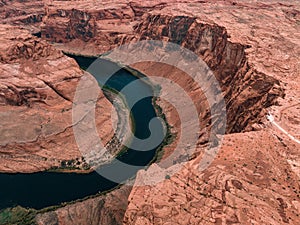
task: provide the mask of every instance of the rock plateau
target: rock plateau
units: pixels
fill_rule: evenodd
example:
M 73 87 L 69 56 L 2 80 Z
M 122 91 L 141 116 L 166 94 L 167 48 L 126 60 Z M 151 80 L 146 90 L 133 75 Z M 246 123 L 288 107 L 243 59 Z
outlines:
M 227 120 L 226 134 L 216 158 L 208 168 L 202 172 L 197 169 L 202 156 L 205 142 L 200 137 L 195 155 L 172 177 L 160 170 L 155 162 L 147 171 L 139 171 L 134 188 L 123 187 L 104 196 L 75 203 L 48 213 L 40 214 L 36 217 L 37 224 L 126 224 L 131 225 L 158 224 L 300 224 L 300 188 L 299 184 L 300 168 L 299 145 L 266 119 L 269 112 L 279 125 L 295 138 L 300 138 L 299 117 L 300 82 L 299 78 L 300 64 L 300 1 L 263 0 L 255 1 L 233 0 L 223 1 L 219 0 L 187 1 L 181 0 L 133 1 L 31 1 L 3 0 L 0 3 L 1 31 L 0 71 L 0 110 L 1 114 L 0 167 L 1 172 L 26 172 L 39 171 L 58 165 L 61 161 L 80 157 L 72 132 L 71 111 L 74 89 L 82 73 L 75 61 L 63 55 L 62 51 L 75 54 L 100 55 L 123 44 L 146 40 L 160 40 L 176 43 L 194 52 L 210 67 L 220 84 L 226 104 Z M 202 126 L 209 128 L 209 113 L 204 91 L 190 82 L 186 75 L 178 69 L 152 62 L 143 62 L 131 66 L 147 75 L 166 77 L 181 85 L 192 98 L 198 111 Z M 97 122 L 100 134 L 107 142 L 113 137 L 110 117 L 112 106 L 99 89 Z M 164 148 L 165 158 L 174 150 L 181 131 L 176 110 L 164 101 L 158 100 L 177 139 Z M 161 173 L 165 176 L 165 180 L 155 185 L 139 185 Z

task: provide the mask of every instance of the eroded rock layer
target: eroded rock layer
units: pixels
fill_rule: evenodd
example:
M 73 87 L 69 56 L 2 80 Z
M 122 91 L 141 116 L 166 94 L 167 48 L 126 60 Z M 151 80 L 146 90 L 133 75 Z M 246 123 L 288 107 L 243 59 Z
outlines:
M 250 66 L 245 50 L 252 46 L 231 42 L 225 28 L 216 24 L 202 20 L 202 16 L 188 14 L 187 11 L 179 12 L 170 10 L 169 4 L 155 4 L 151 7 L 145 7 L 143 13 L 137 13 L 138 7 L 143 7 L 143 3 L 119 4 L 103 4 L 88 8 L 92 4 L 88 2 L 78 2 L 76 9 L 61 2 L 56 2 L 47 7 L 47 12 L 42 29 L 42 37 L 54 42 L 63 43 L 60 47 L 66 51 L 82 54 L 101 54 L 120 45 L 146 39 L 167 41 L 181 45 L 199 55 L 213 71 L 222 88 L 227 104 L 227 132 L 240 132 L 244 130 L 251 130 L 254 123 L 260 122 L 261 117 L 267 113 L 264 109 L 275 103 L 277 96 L 283 96 L 283 91 L 277 80 Z M 177 2 L 185 7 L 189 4 Z M 184 84 L 186 89 L 192 88 Z
M 299 1 L 256 1 L 250 3 L 242 0 L 228 1 L 209 0 L 199 1 L 121 1 L 116 2 L 106 1 L 45 1 L 45 14 L 41 28 L 41 36 L 62 50 L 78 54 L 89 55 L 101 54 L 120 45 L 146 39 L 153 39 L 175 42 L 195 52 L 209 65 L 220 83 L 227 103 L 228 126 L 226 135 L 217 158 L 207 170 L 200 172 L 197 167 L 202 155 L 201 145 L 196 157 L 173 176 L 166 174 L 155 164 L 149 169 L 149 173 L 142 171 L 137 175 L 137 185 L 156 177 L 150 172 L 157 171 L 157 176 L 163 176 L 167 179 L 154 186 L 135 186 L 128 199 L 129 203 L 124 219 L 123 224 L 291 224 L 299 224 L 299 186 L 300 164 L 299 145 L 267 121 L 265 117 L 268 111 L 275 117 L 275 121 L 294 137 L 300 138 L 299 96 L 300 12 Z M 121 216 L 103 217 L 103 201 L 94 199 L 71 205 L 50 214 L 37 216 L 37 221 L 41 224 L 69 224 L 69 218 L 82 224 L 122 224 Z M 5 107 L 3 113 L 11 109 L 19 115 L 15 109 L 26 110 L 32 113 L 35 106 L 40 104 L 36 100 L 45 101 L 45 92 L 30 90 L 20 93 L 4 83 L 2 101 Z M 184 74 L 165 66 L 159 67 L 154 63 L 146 63 L 133 66 L 148 75 L 158 74 L 171 77 L 184 86 L 193 98 L 201 116 L 205 111 L 201 103 L 205 102 L 202 91 L 184 82 Z M 26 68 L 14 54 L 1 54 L 1 67 L 9 80 L 14 72 L 19 73 L 19 67 Z M 48 64 L 43 59 L 59 53 L 48 47 L 42 47 L 45 51 L 36 55 L 21 49 L 28 49 L 21 45 L 5 52 L 18 52 L 24 60 L 29 54 L 38 58 L 38 62 Z M 174 132 L 180 134 L 180 128 L 175 110 L 165 102 L 160 103 Z M 54 105 L 49 111 L 60 108 L 61 101 L 69 102 L 61 99 L 66 93 L 61 93 L 56 84 L 52 89 L 45 83 L 41 82 L 40 86 L 52 93 Z M 37 136 L 30 134 L 22 146 L 22 155 L 24 147 L 28 146 L 29 158 L 27 165 L 37 165 L 32 156 L 37 154 L 36 144 L 29 146 L 28 140 Z M 2 15 L 10 4 L 18 5 L 17 1 L 1 1 Z M 20 9 L 9 14 L 17 19 L 4 19 L 9 23 L 16 23 Z M 77 72 L 72 61 L 61 56 L 53 56 L 67 61 L 68 69 L 73 68 Z M 165 149 L 169 154 L 173 150 L 176 140 Z M 59 138 L 53 136 L 55 147 L 62 145 L 58 143 Z M 60 65 L 62 72 L 66 69 L 64 64 Z M 33 118 L 30 123 L 35 124 L 37 120 Z M 56 103 L 56 98 L 60 98 L 60 104 Z M 252 131 L 256 132 L 236 133 L 242 131 Z M 53 117 L 60 115 L 53 111 Z M 10 122 L 6 127 L 13 127 Z M 7 144 L 5 151 L 10 148 Z M 124 194 L 125 201 L 128 194 Z
M 72 128 L 74 125 L 72 119 L 72 108 L 74 96 L 78 82 L 83 75 L 83 73 L 74 60 L 65 56 L 46 42 L 39 39 L 31 35 L 27 30 L 8 25 L 0 25 L 1 41 L 0 66 L 0 106 L 1 128 L 0 149 L 1 153 L 0 160 L 0 170 L 3 172 L 30 172 L 39 171 L 52 168 L 69 166 L 71 168 L 77 167 L 81 169 L 84 165 L 84 161 L 76 143 Z M 97 103 L 96 123 L 98 124 L 100 136 L 108 143 L 113 134 L 112 125 L 110 119 L 112 110 L 112 106 L 99 89 L 99 99 Z
M 41 24 L 43 16 L 45 15 L 44 2 L 45 1 L 39 0 L 32 1 L 30 0 L 2 0 L 0 3 L 0 13 L 1 23 L 8 24 L 18 25 L 24 27 L 32 32 L 36 34 L 39 34 L 40 30 L 39 25 Z
M 191 224 L 195 225 L 204 224 L 298 224 L 299 220 L 299 178 L 293 171 L 285 158 L 285 154 L 291 149 L 297 148 L 295 144 L 285 139 L 283 143 L 274 136 L 265 131 L 260 131 L 241 134 L 226 135 L 219 153 L 211 166 L 203 172 L 198 169 L 201 156 L 182 166 L 178 173 L 172 175 L 159 169 L 153 164 L 147 171 L 140 172 L 137 177 L 136 184 L 129 197 L 129 205 L 124 218 L 124 224 L 132 225 L 153 224 Z M 155 176 L 159 177 L 163 176 L 167 178 L 155 185 L 147 185 L 149 180 L 155 180 Z

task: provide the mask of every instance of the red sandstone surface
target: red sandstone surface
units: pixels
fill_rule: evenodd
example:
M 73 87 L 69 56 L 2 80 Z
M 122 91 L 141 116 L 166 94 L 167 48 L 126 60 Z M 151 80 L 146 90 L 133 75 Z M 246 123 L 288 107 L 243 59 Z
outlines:
M 224 224 L 300 224 L 299 188 L 300 162 L 299 145 L 267 120 L 266 116 L 269 111 L 281 127 L 296 138 L 300 138 L 299 118 L 300 80 L 300 6 L 299 1 L 245 1 L 241 0 L 231 1 L 206 0 L 202 1 L 114 1 L 32 1 L 35 3 L 3 0 L 0 5 L 2 22 L 10 25 L 1 25 L 1 63 L 1 115 L 3 123 L 1 142 L 1 170 L 11 172 L 41 170 L 57 164 L 57 159 L 81 157 L 75 145 L 70 127 L 70 112 L 72 91 L 81 72 L 74 61 L 62 55 L 58 49 L 77 54 L 98 55 L 123 44 L 148 39 L 169 41 L 178 43 L 194 52 L 207 63 L 220 83 L 227 106 L 227 130 L 219 154 L 207 170 L 200 172 L 196 169 L 202 155 L 203 146 L 199 144 L 196 156 L 176 174 L 154 186 L 134 186 L 130 194 L 119 190 L 110 194 L 107 203 L 103 204 L 103 199 L 96 198 L 67 206 L 50 213 L 39 215 L 36 220 L 38 224 L 70 224 L 70 216 L 73 224 Z M 142 63 L 132 66 L 147 75 L 159 74 L 172 79 L 188 90 L 196 105 L 203 123 L 207 122 L 203 106 L 205 101 L 202 91 L 188 83 L 183 73 L 173 68 L 152 63 Z M 135 184 L 140 184 L 154 178 L 153 174 L 159 177 L 169 175 L 154 164 L 146 171 L 139 171 Z M 173 126 L 172 130 L 179 138 L 180 130 L 178 116 L 172 107 L 161 101 L 161 105 L 169 123 Z M 109 140 L 112 136 L 108 119 L 110 110 L 98 120 L 100 128 L 107 124 L 99 133 Z M 104 109 L 110 109 L 110 103 L 102 97 L 98 105 Z M 23 20 L 33 15 L 42 15 L 42 21 Z M 172 152 L 177 140 L 165 148 L 165 154 Z M 28 34 L 41 30 L 41 39 Z M 116 210 L 122 208 L 122 214 L 116 214 Z M 13 32 L 16 28 L 11 25 L 18 26 L 18 32 Z M 123 205 L 113 204 L 119 200 Z M 19 132 L 24 129 L 29 132 Z M 46 159 L 41 163 L 41 157 Z
M 68 160 L 75 160 L 83 166 L 84 162 L 76 144 L 72 128 L 74 125 L 72 119 L 72 103 L 77 84 L 83 73 L 73 59 L 67 57 L 46 42 L 39 39 L 31 35 L 27 30 L 9 25 L 0 25 L 1 39 L 0 72 L 0 115 L 1 119 L 0 156 L 0 168 L 1 172 L 34 172 L 61 166 L 62 162 Z M 113 135 L 111 120 L 112 106 L 99 89 L 99 97 L 97 109 L 97 122 L 101 136 L 107 143 Z

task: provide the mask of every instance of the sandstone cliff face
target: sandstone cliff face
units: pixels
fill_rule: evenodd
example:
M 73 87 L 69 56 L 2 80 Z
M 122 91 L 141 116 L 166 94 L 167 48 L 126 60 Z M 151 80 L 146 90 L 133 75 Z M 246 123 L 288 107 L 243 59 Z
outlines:
M 204 22 L 194 16 L 186 15 L 188 13 L 169 13 L 167 4 L 163 4 L 153 5 L 149 13 L 149 7 L 145 8 L 144 13 L 136 13 L 140 7 L 135 3 L 130 4 L 104 5 L 100 8 L 95 7 L 91 9 L 87 9 L 87 3 L 80 3 L 75 10 L 68 6 L 61 4 L 49 6 L 42 30 L 42 36 L 51 41 L 64 43 L 62 49 L 73 52 L 78 53 L 82 50 L 82 54 L 101 54 L 119 45 L 134 41 L 149 39 L 168 41 L 181 45 L 199 55 L 208 65 L 212 70 L 220 83 L 222 89 L 227 103 L 227 111 L 228 117 L 227 132 L 239 132 L 247 130 L 253 130 L 252 125 L 261 121 L 261 118 L 267 113 L 264 109 L 275 103 L 278 96 L 283 97 L 283 90 L 280 86 L 277 80 L 249 66 L 245 49 L 252 47 L 227 40 L 229 36 L 225 28 L 211 23 Z M 163 8 L 167 13 L 163 11 L 158 11 L 157 8 Z M 150 69 L 146 70 L 145 65 L 143 72 L 147 73 Z M 185 88 L 189 89 L 188 84 L 184 84 Z M 85 41 L 80 45 L 78 40 Z M 75 43 L 72 39 L 76 39 Z
M 82 165 L 84 162 L 76 144 L 72 129 L 73 125 L 72 118 L 72 103 L 77 84 L 83 73 L 79 68 L 75 61 L 65 56 L 47 43 L 29 34 L 25 29 L 21 29 L 8 25 L 0 25 L 1 40 L 0 67 L 0 97 L 1 127 L 0 150 L 1 154 L 0 159 L 1 163 L 0 170 L 3 172 L 30 172 L 39 171 L 53 167 L 60 167 L 62 162 L 66 160 L 73 160 Z M 110 118 L 112 107 L 99 89 L 99 99 L 96 111 L 100 136 L 108 143 L 113 134 Z
M 248 46 L 230 42 L 225 28 L 216 25 L 206 24 L 192 17 L 159 15 L 149 15 L 144 22 L 138 25 L 137 32 L 142 34 L 140 39 L 155 39 L 173 42 L 181 45 L 192 51 L 201 57 L 211 69 L 219 82 L 227 104 L 227 132 L 239 132 L 247 130 L 251 130 L 251 125 L 258 122 L 265 113 L 264 109 L 275 103 L 276 98 L 279 96 L 283 97 L 283 91 L 276 79 L 259 72 L 249 66 L 245 51 Z
M 228 132 L 233 134 L 226 135 L 219 155 L 212 165 L 202 173 L 197 170 L 202 150 L 199 145 L 198 156 L 175 175 L 155 186 L 134 187 L 129 198 L 130 202 L 124 220 L 124 224 L 299 224 L 299 179 L 300 165 L 299 146 L 267 122 L 264 117 L 268 109 L 274 116 L 277 122 L 293 135 L 299 138 L 299 57 L 300 53 L 299 42 L 299 2 L 292 0 L 288 3 L 281 1 L 257 1 L 250 3 L 241 0 L 231 1 L 161 1 L 149 2 L 133 1 L 129 3 L 121 0 L 117 3 L 105 1 L 100 6 L 91 1 L 61 1 L 47 2 L 42 28 L 42 37 L 48 41 L 59 42 L 54 45 L 68 52 L 91 55 L 97 55 L 125 43 L 149 38 L 176 42 L 196 52 L 210 66 L 221 84 L 227 102 L 228 118 Z M 69 218 L 82 224 L 89 224 L 93 221 L 97 224 L 111 224 L 114 219 L 101 220 L 102 210 L 99 201 L 90 200 L 69 206 L 47 215 L 41 215 L 36 220 L 41 224 L 53 223 L 68 224 Z M 163 66 L 159 72 L 156 64 L 138 64 L 134 66 L 147 74 L 160 72 L 164 76 L 170 74 L 176 81 L 184 83 L 184 74 Z M 174 126 L 174 131 L 179 133 L 178 120 L 173 108 L 161 102 L 168 121 Z M 19 101 L 22 106 L 29 105 L 6 88 L 5 96 L 10 101 L 4 100 L 7 108 Z M 191 94 L 201 110 L 200 104 L 205 100 L 200 90 L 195 90 Z M 148 176 L 146 172 L 141 171 L 136 182 L 141 184 Z M 42 95 L 30 94 L 31 98 L 29 106 L 36 99 L 43 99 Z M 10 62 L 3 70 L 18 71 Z M 237 134 L 236 132 L 260 129 L 262 131 Z M 31 156 L 35 154 L 31 152 L 29 161 L 37 165 Z M 167 149 L 170 153 L 175 146 L 171 145 Z M 117 218 L 117 224 L 121 223 L 121 215 Z M 19 60 L 7 57 L 7 61 Z M 185 84 L 187 89 L 193 89 L 189 85 Z M 82 212 L 88 204 L 88 211 Z M 34 149 L 36 144 L 27 149 Z M 57 136 L 53 140 L 61 140 Z M 155 164 L 152 169 L 157 169 Z
M 226 135 L 219 154 L 212 165 L 205 172 L 199 172 L 197 168 L 201 155 L 182 169 L 179 173 L 155 186 L 134 187 L 129 198 L 130 202 L 123 224 L 299 224 L 299 160 L 298 145 L 264 120 L 262 124 L 256 127 L 263 131 L 238 134 Z M 235 1 L 234 4 L 224 2 L 217 5 L 207 2 L 181 7 L 173 6 L 165 8 L 160 14 L 175 15 L 198 15 L 203 23 L 214 23 L 227 28 L 227 39 L 229 43 L 220 45 L 225 51 L 221 52 L 220 58 L 230 58 L 228 69 L 223 61 L 219 61 L 226 71 L 219 71 L 212 59 L 211 55 L 217 52 L 218 46 L 212 53 L 208 51 L 210 60 L 206 60 L 215 71 L 216 76 L 222 76 L 221 82 L 232 87 L 226 91 L 225 87 L 226 96 L 235 96 L 228 101 L 230 113 L 228 119 L 235 115 L 240 124 L 246 124 L 257 111 L 252 109 L 251 105 L 265 108 L 275 95 L 281 92 L 277 82 L 274 78 L 280 81 L 286 95 L 283 99 L 279 98 L 277 106 L 269 107 L 270 112 L 275 115 L 276 121 L 294 136 L 299 138 L 299 120 L 297 116 L 299 109 L 299 61 L 299 21 L 293 8 L 299 9 L 299 3 L 294 1 L 289 5 L 276 2 L 263 2 L 249 5 L 242 1 Z M 138 185 L 149 179 L 153 179 L 153 172 L 158 168 L 154 165 L 146 172 L 140 172 L 136 181 Z M 261 93 L 269 89 L 269 93 L 257 101 Z M 234 125 L 233 132 L 239 130 L 239 126 Z M 197 33 L 190 40 L 198 39 Z M 226 77 L 226 73 L 235 75 Z M 236 110 L 230 112 L 232 106 Z M 156 32 L 162 31 L 157 27 Z
M 81 42 L 64 39 L 62 49 L 84 54 L 100 54 L 118 45 L 138 40 L 151 39 L 173 41 L 197 53 L 211 68 L 221 84 L 227 104 L 228 124 L 228 133 L 260 129 L 265 128 L 264 132 L 229 135 L 223 144 L 222 151 L 213 165 L 205 173 L 199 173 L 191 164 L 173 177 L 154 187 L 134 187 L 129 198 L 130 202 L 124 220 L 125 224 L 278 224 L 286 223 L 297 224 L 299 220 L 299 206 L 297 202 L 299 189 L 295 175 L 299 154 L 295 152 L 296 146 L 285 139 L 271 127 L 267 127 L 264 118 L 267 108 L 278 115 L 286 115 L 281 118 L 281 123 L 295 135 L 299 132 L 294 121 L 298 121 L 294 115 L 297 110 L 297 76 L 299 69 L 297 58 L 299 54 L 297 17 L 298 13 L 290 9 L 296 5 L 293 2 L 290 6 L 279 3 L 259 3 L 255 5 L 248 5 L 242 1 L 213 3 L 204 1 L 189 4 L 171 3 L 159 4 L 160 11 L 143 6 L 143 3 L 130 5 L 135 14 L 133 18 L 126 18 L 126 23 L 121 22 L 125 19 L 121 17 L 114 19 L 97 18 L 96 35 L 83 47 L 79 46 Z M 133 66 L 148 75 L 159 74 L 171 77 L 180 83 L 185 75 L 163 66 L 158 69 L 157 64 L 145 63 Z M 173 109 L 163 104 L 168 120 L 179 134 L 178 121 Z M 44 34 L 50 33 L 47 29 L 48 21 L 61 19 L 49 13 L 43 29 Z M 202 93 L 198 90 L 190 93 L 196 101 L 203 102 Z M 141 172 L 137 180 L 137 184 L 147 178 L 147 173 Z M 289 102 L 277 98 L 284 97 L 283 86 Z M 280 136 L 280 139 L 274 139 L 268 133 Z M 278 100 L 279 107 L 270 108 Z M 295 36 L 287 35 L 290 28 Z M 90 11 L 78 6 L 77 10 Z M 201 156 L 195 159 L 195 165 Z M 168 148 L 169 153 L 174 146 Z M 270 24 L 270 20 L 277 22 Z M 184 86 L 192 90 L 191 86 Z M 289 176 L 284 179 L 283 174 Z M 271 31 L 276 30 L 276 35 Z M 76 42 L 78 47 L 74 48 Z

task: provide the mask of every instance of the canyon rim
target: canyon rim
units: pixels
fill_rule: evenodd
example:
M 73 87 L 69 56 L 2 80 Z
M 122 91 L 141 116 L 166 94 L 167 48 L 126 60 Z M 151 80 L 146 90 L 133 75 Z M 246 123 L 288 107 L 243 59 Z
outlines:
M 15 204 L 0 211 L 0 224 L 37 224 L 41 225 L 68 224 L 96 225 L 115 224 L 138 225 L 155 224 L 296 224 L 300 224 L 300 159 L 299 146 L 300 132 L 300 90 L 300 5 L 299 1 L 261 0 L 254 1 L 240 0 L 202 0 L 113 1 L 81 0 L 74 1 L 28 0 L 1 0 L 0 5 L 0 50 L 0 171 L 2 176 L 25 175 L 40 173 L 76 174 L 89 177 L 94 168 L 88 159 L 82 155 L 77 144 L 73 128 L 79 125 L 72 120 L 72 110 L 76 89 L 83 76 L 95 83 L 92 74 L 80 68 L 79 57 L 88 58 L 101 56 L 109 58 L 108 53 L 121 46 L 142 42 L 156 41 L 160 43 L 173 43 L 192 52 L 206 64 L 218 83 L 225 104 L 226 126 L 222 140 L 217 134 L 210 140 L 210 134 L 213 126 L 221 127 L 212 116 L 210 104 L 206 94 L 206 90 L 216 90 L 215 85 L 207 85 L 207 89 L 196 84 L 186 72 L 174 66 L 154 60 L 135 63 L 124 69 L 134 76 L 157 77 L 167 79 L 181 87 L 193 103 L 199 120 L 199 131 L 194 134 L 196 138 L 195 149 L 192 154 L 186 154 L 190 147 L 188 143 L 180 148 L 179 154 L 172 161 L 173 166 L 184 164 L 173 174 L 161 168 L 160 163 L 169 158 L 180 143 L 180 139 L 187 131 L 182 128 L 182 121 L 177 108 L 165 100 L 171 92 L 175 96 L 173 86 L 167 86 L 159 90 L 159 96 L 152 101 L 155 112 L 166 122 L 167 137 L 147 169 L 141 169 L 131 181 L 132 185 L 122 185 L 102 194 L 93 193 L 81 198 L 40 209 Z M 94 116 L 96 130 L 103 143 L 109 150 L 118 151 L 122 146 L 116 139 L 115 132 L 125 134 L 132 125 L 125 106 L 120 106 L 124 111 L 120 112 L 111 100 L 113 93 L 96 85 L 93 90 L 96 94 Z M 218 148 L 218 153 L 208 167 L 202 171 L 198 169 L 206 149 L 211 145 Z M 159 57 L 164 56 L 161 46 L 148 46 Z M 185 100 L 179 93 L 177 99 L 184 109 Z M 191 115 L 188 109 L 182 117 L 188 121 Z M 158 183 L 149 186 L 149 181 L 159 179 Z M 94 145 L 90 138 L 86 144 Z M 85 122 L 85 118 L 77 122 Z

